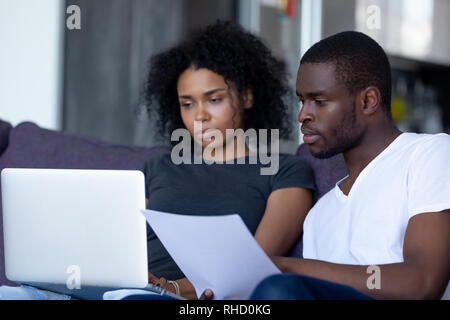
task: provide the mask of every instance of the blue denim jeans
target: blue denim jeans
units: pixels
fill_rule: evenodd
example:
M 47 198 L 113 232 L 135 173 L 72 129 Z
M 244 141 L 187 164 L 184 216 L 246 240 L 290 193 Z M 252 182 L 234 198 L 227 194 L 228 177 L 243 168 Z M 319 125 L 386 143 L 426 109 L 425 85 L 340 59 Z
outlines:
M 23 285 L 18 287 L 6 286 L 0 286 L 0 300 L 70 300 L 71 298 L 70 296 L 39 289 L 29 286 Z
M 372 298 L 358 291 L 351 287 L 319 279 L 301 275 L 289 274 L 278 274 L 267 278 L 258 285 L 249 300 L 372 300 Z
M 290 274 L 279 274 L 267 278 L 258 285 L 251 296 L 249 300 L 372 300 L 374 299 L 348 286 L 306 276 Z M 172 298 L 167 296 L 151 295 L 138 295 L 129 296 L 123 299 L 132 300 L 172 300 Z

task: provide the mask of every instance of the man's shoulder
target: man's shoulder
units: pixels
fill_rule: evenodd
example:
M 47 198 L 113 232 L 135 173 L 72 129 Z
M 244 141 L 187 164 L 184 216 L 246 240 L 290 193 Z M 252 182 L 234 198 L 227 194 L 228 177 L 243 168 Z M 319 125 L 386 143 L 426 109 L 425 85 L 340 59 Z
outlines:
M 445 155 L 450 156 L 450 135 L 443 133 L 439 133 L 437 134 L 414 134 L 413 138 L 411 142 L 410 149 L 412 153 L 412 158 L 420 157 L 424 156 L 429 157 L 441 157 Z
M 396 144 L 395 147 L 390 154 L 393 155 L 402 155 L 402 157 L 406 157 L 410 160 L 412 160 L 418 156 L 420 156 L 425 153 L 431 153 L 437 156 L 444 151 L 450 147 L 450 135 L 443 133 L 434 134 L 416 133 L 406 132 L 401 135 L 398 139 L 400 139 L 399 143 Z
M 449 144 L 450 142 L 450 135 L 449 135 L 445 133 L 439 133 L 437 134 L 420 134 L 421 138 L 419 142 L 422 145 L 431 145 L 436 146 L 442 144 Z
M 450 135 L 449 135 L 445 133 L 429 134 L 423 133 L 403 133 L 406 137 L 405 141 L 407 142 L 405 143 L 410 143 L 416 147 L 426 147 L 433 146 L 433 147 L 442 143 L 446 144 L 450 143 Z

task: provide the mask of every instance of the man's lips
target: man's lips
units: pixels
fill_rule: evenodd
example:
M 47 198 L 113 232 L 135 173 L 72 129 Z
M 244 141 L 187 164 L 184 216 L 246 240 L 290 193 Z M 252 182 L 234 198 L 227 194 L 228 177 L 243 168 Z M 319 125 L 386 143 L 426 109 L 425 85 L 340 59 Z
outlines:
M 303 134 L 303 139 L 304 143 L 309 144 L 311 144 L 317 141 L 320 137 L 320 135 L 315 131 L 307 128 L 303 128 L 303 126 L 301 130 Z

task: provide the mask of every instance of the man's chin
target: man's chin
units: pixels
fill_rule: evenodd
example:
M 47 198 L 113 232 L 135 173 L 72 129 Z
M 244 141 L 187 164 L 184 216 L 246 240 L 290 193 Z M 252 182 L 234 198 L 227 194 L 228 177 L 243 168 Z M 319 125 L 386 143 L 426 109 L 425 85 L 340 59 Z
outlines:
M 310 146 L 309 145 L 309 150 L 312 156 L 318 159 L 327 159 L 332 157 L 342 152 L 339 151 L 337 150 L 328 149 L 330 150 L 319 150 Z

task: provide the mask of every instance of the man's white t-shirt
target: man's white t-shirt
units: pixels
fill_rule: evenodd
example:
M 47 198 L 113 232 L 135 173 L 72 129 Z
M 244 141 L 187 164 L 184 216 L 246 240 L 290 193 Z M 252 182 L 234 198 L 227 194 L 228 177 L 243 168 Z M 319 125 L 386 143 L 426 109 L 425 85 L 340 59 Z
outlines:
M 385 264 L 403 262 L 403 244 L 405 233 L 409 219 L 418 214 L 429 212 L 438 212 L 450 208 L 450 136 L 446 134 L 431 135 L 427 134 L 403 133 L 365 167 L 356 180 L 347 196 L 343 193 L 338 185 L 343 179 L 337 183 L 335 187 L 322 197 L 309 212 L 304 222 L 303 254 L 304 258 L 319 260 L 342 264 L 365 265 Z

